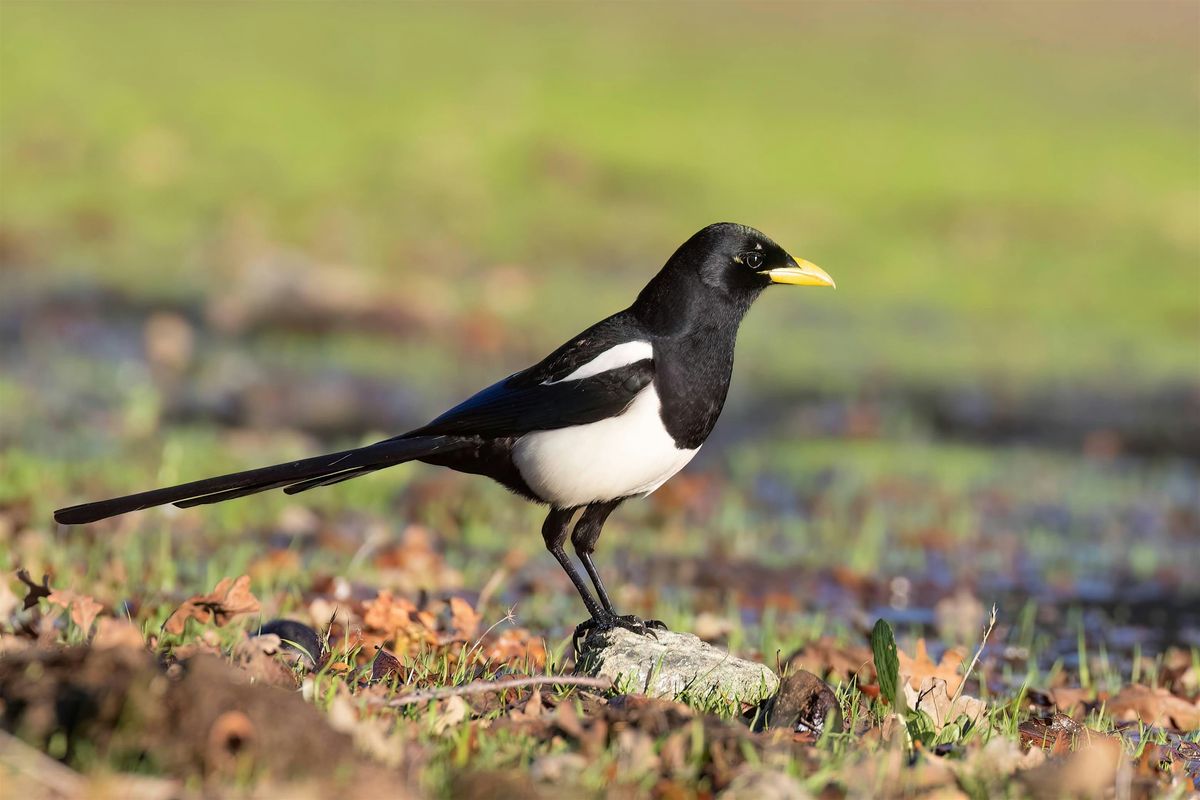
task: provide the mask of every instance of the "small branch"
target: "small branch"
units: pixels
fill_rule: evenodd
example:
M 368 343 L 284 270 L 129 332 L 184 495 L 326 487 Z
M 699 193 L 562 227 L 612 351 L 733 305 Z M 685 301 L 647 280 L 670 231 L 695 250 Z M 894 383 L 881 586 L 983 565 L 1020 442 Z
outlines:
M 482 612 L 490 598 L 508 576 L 508 570 L 502 565 L 490 576 L 480 591 L 475 607 Z
M 24 776 L 30 786 L 40 787 L 45 791 L 35 792 L 34 797 L 51 796 L 67 798 L 98 796 L 120 797 L 129 800 L 176 800 L 200 797 L 195 793 L 184 788 L 181 781 L 167 778 L 119 774 L 106 775 L 95 782 L 8 733 L 0 729 L 0 775 Z
M 82 776 L 59 762 L 4 731 L 0 731 L 0 764 L 4 764 L 16 773 L 23 775 L 30 781 L 47 789 L 56 794 L 68 797 L 79 796 L 86 785 Z
M 465 696 L 526 687 L 548 685 L 555 685 L 602 689 L 612 689 L 612 681 L 605 677 L 575 676 L 566 675 L 562 676 L 543 675 L 492 681 L 477 681 L 459 686 L 417 691 L 389 701 L 384 704 L 389 707 L 401 707 L 454 696 Z
M 986 645 L 988 639 L 997 621 L 997 606 L 993 604 L 988 626 L 984 634 L 980 645 L 975 654 L 954 695 L 951 699 L 951 703 L 957 700 L 964 690 L 966 682 L 979 660 Z

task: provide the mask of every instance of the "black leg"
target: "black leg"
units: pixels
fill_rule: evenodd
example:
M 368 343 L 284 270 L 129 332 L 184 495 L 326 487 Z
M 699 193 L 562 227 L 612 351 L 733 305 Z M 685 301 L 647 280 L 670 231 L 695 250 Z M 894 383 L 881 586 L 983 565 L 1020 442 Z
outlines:
M 592 556 L 603 525 L 613 510 L 622 502 L 623 498 L 587 506 L 576 523 L 571 537 L 574 548 L 592 581 L 603 608 L 603 614 L 592 613 L 592 618 L 577 626 L 573 639 L 574 650 L 578 653 L 580 640 L 588 633 L 607 630 L 618 627 L 654 637 L 654 630 L 665 630 L 666 626 L 659 620 L 644 620 L 632 615 L 621 616 L 617 615 L 593 561 Z
M 573 546 L 593 584 L 600 602 L 608 612 L 615 614 L 613 606 L 593 561 L 592 556 L 603 526 L 609 515 L 623 500 L 618 499 L 610 502 L 592 504 L 586 507 L 575 525 L 571 538 Z
M 602 618 L 606 616 L 606 611 L 595 599 L 581 576 L 565 552 L 563 546 L 567 538 L 571 520 L 577 509 L 552 509 L 544 523 L 542 533 L 547 548 L 560 564 L 575 586 L 592 618 Z

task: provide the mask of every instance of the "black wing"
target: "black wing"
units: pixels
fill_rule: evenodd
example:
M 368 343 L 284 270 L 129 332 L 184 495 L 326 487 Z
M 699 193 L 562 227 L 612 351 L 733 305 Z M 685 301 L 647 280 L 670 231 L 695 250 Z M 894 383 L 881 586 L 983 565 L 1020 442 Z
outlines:
M 525 372 L 516 374 L 485 389 L 440 416 L 427 425 L 410 432 L 407 436 L 425 436 L 456 435 L 492 438 L 523 435 L 532 431 L 553 429 L 590 423 L 621 414 L 654 377 L 653 359 L 645 359 L 582 379 L 548 383 L 529 383 Z
M 627 309 L 617 313 L 595 324 L 566 342 L 541 361 L 507 379 L 514 386 L 531 386 L 535 384 L 558 381 L 612 347 L 634 341 L 650 342 L 651 336 L 636 320 Z

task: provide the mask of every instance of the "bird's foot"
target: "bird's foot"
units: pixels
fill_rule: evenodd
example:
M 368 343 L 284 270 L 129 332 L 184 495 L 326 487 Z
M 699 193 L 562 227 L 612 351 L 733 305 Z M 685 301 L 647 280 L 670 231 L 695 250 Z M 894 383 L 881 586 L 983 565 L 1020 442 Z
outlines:
M 656 631 L 669 629 L 661 620 L 644 620 L 634 615 L 619 615 L 607 613 L 603 615 L 592 617 L 579 624 L 575 629 L 572 641 L 574 650 L 578 655 L 580 642 L 593 633 L 601 633 L 617 628 L 622 628 L 638 634 L 656 638 Z

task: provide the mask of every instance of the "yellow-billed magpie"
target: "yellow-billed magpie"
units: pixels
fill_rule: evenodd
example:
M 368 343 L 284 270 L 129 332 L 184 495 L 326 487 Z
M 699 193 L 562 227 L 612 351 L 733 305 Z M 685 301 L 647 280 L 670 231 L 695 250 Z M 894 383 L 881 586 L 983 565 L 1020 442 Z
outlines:
M 731 222 L 706 226 L 684 243 L 629 306 L 572 338 L 540 362 L 485 389 L 418 429 L 365 447 L 57 510 L 54 519 L 63 524 L 80 524 L 167 503 L 185 508 L 282 488 L 289 494 L 333 484 L 412 459 L 490 477 L 514 492 L 551 508 L 541 531 L 546 545 L 574 583 L 591 617 L 576 632 L 620 626 L 645 632 L 652 623 L 616 614 L 591 557 L 605 520 L 626 499 L 650 494 L 689 462 L 709 435 L 723 407 L 732 374 L 735 341 L 740 322 L 754 300 L 768 285 L 834 286 L 832 278 L 817 266 L 794 258 L 759 231 Z M 563 549 L 568 537 L 595 587 L 595 598 Z

